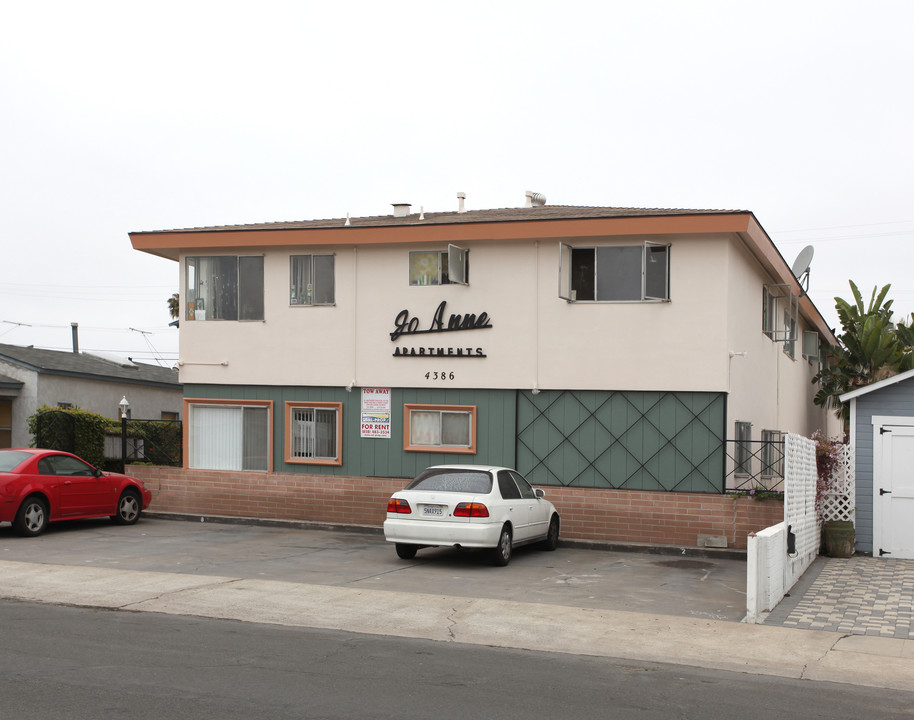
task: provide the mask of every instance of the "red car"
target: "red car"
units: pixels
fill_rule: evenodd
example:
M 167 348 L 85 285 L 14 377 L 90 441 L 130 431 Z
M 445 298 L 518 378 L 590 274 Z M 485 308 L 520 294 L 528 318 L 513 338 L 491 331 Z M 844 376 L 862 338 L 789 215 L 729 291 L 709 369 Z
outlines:
M 117 524 L 133 525 L 150 502 L 152 496 L 140 480 L 121 474 L 101 471 L 72 454 L 44 449 L 2 449 L 0 453 L 0 522 L 11 522 L 15 531 L 24 536 L 38 536 L 45 530 L 50 521 L 108 516 Z

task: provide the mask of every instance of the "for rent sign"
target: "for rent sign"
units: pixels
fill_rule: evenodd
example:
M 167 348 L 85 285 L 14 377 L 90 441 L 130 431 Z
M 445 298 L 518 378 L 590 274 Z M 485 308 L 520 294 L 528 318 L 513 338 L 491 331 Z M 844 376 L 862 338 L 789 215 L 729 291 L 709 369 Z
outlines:
M 391 438 L 391 388 L 361 388 L 361 438 Z

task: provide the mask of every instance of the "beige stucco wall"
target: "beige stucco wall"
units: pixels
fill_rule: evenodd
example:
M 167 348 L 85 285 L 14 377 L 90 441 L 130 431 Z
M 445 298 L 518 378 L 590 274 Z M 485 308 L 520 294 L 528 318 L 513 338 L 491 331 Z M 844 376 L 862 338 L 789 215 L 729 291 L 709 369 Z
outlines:
M 332 307 L 289 307 L 289 249 L 264 252 L 265 318 L 263 322 L 181 321 L 180 378 L 183 383 L 271 385 L 511 388 L 710 391 L 730 392 L 729 425 L 736 419 L 752 421 L 756 437 L 763 428 L 810 433 L 825 423 L 825 413 L 811 406 L 813 368 L 803 359 L 792 360 L 762 332 L 762 285 L 769 280 L 737 235 L 613 238 L 571 242 L 577 246 L 642 244 L 646 239 L 671 243 L 670 283 L 671 303 L 568 303 L 558 297 L 559 245 L 563 238 L 528 241 L 477 241 L 460 245 L 470 250 L 470 285 L 412 286 L 408 285 L 408 252 L 415 249 L 446 250 L 446 245 L 335 248 L 336 305 Z M 447 301 L 446 314 L 488 313 L 492 328 L 390 338 L 396 316 L 405 309 L 425 330 L 440 302 Z M 430 347 L 481 348 L 486 358 L 393 358 L 394 348 Z M 334 250 L 309 247 L 306 252 L 317 254 Z M 446 380 L 434 379 L 434 372 L 445 373 Z M 731 352 L 747 352 L 745 357 L 730 357 Z
M 522 244 L 506 242 L 470 243 L 470 285 L 408 286 L 408 248 L 384 246 L 336 251 L 336 305 L 332 307 L 290 307 L 288 301 L 289 252 L 265 254 L 265 322 L 181 322 L 181 381 L 243 384 L 348 385 L 434 386 L 436 382 L 423 377 L 430 370 L 454 371 L 457 386 L 496 388 L 504 387 L 725 390 L 725 361 L 708 362 L 709 346 L 726 351 L 726 329 L 708 308 L 723 304 L 725 291 L 713 282 L 695 282 L 694 277 L 713 277 L 726 269 L 712 240 L 698 238 L 676 241 L 672 251 L 671 280 L 672 303 L 567 303 L 558 296 L 559 239 Z M 427 329 L 440 302 L 447 301 L 446 314 L 488 313 L 492 328 L 389 339 L 397 315 L 405 309 Z M 486 358 L 397 358 L 392 353 L 396 348 L 445 347 L 482 348 Z M 604 240 L 600 244 L 640 245 L 645 238 Z
M 738 240 L 728 245 L 727 292 L 727 332 L 730 344 L 728 351 L 729 375 L 728 434 L 732 435 L 735 421 L 752 422 L 752 439 L 761 440 L 761 430 L 789 431 L 808 436 L 819 428 L 833 436 L 840 431 L 840 423 L 833 412 L 829 412 L 812 402 L 818 387 L 811 382 L 818 371 L 818 363 L 802 356 L 802 332 L 813 328 L 800 317 L 793 359 L 785 351 L 785 342 L 775 342 L 762 331 L 762 286 L 772 282 L 744 246 Z M 730 351 L 747 354 L 729 357 Z

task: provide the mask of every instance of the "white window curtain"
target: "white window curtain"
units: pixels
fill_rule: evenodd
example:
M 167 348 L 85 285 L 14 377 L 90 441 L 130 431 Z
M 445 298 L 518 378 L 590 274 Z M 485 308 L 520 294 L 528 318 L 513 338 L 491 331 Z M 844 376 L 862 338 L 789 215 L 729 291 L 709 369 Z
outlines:
M 245 407 L 226 405 L 216 406 L 194 405 L 191 410 L 190 445 L 190 467 L 200 469 L 268 471 L 269 466 L 269 410 L 265 407 L 249 406 Z
M 193 406 L 191 414 L 190 446 L 191 456 L 190 467 L 201 469 L 238 470 L 242 469 L 242 408 L 231 406 Z

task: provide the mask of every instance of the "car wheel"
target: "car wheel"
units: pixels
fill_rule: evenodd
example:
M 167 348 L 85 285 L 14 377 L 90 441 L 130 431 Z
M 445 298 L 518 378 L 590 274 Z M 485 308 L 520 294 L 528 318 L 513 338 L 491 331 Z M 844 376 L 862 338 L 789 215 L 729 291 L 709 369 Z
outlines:
M 553 515 L 550 522 L 546 538 L 542 544 L 543 550 L 553 551 L 558 547 L 559 539 L 560 522 L 557 515 Z
M 48 507 L 45 500 L 37 496 L 29 496 L 20 506 L 13 523 L 14 530 L 20 535 L 28 537 L 39 536 L 48 526 Z
M 502 529 L 498 544 L 492 551 L 492 563 L 497 566 L 507 566 L 510 560 L 512 552 L 512 535 L 509 525 L 505 524 Z
M 396 543 L 396 551 L 399 558 L 407 560 L 414 558 L 417 552 L 418 547 L 414 545 L 400 543 Z
M 131 525 L 137 522 L 141 511 L 141 501 L 137 492 L 132 489 L 126 489 L 122 493 L 118 501 L 116 513 L 111 519 L 117 524 L 124 525 Z

